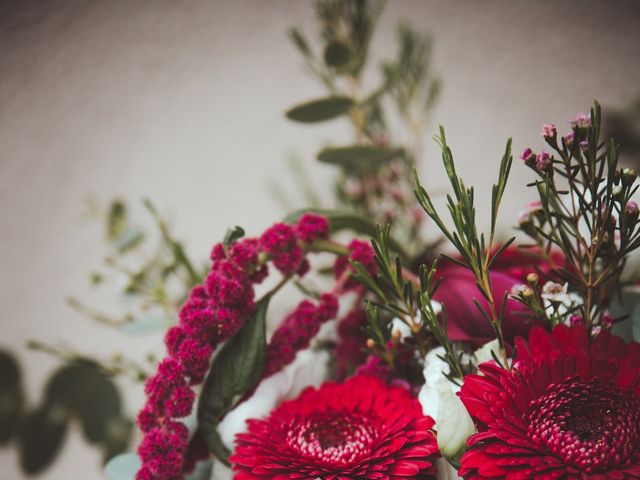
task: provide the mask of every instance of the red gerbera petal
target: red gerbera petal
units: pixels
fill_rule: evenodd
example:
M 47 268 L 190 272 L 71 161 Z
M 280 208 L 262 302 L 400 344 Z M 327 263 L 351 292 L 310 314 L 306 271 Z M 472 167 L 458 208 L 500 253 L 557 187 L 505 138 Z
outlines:
M 352 479 L 430 479 L 435 473 L 434 460 L 438 450 L 435 438 L 431 429 L 435 421 L 423 415 L 419 403 L 405 389 L 388 386 L 376 378 L 360 375 L 341 383 L 326 383 L 318 389 L 307 389 L 297 399 L 283 403 L 265 420 L 249 420 L 248 432 L 237 436 L 235 452 L 231 458 L 237 479 L 253 480 L 262 479 L 307 479 L 322 478 L 327 480 Z
M 583 326 L 569 327 L 561 325 L 549 333 L 539 327 L 531 330 L 528 343 L 520 338 L 516 341 L 518 356 L 511 372 L 489 363 L 479 366 L 483 374 L 466 376 L 460 396 L 480 431 L 469 439 L 467 452 L 462 456 L 460 474 L 466 479 L 627 479 L 640 478 L 640 363 L 638 359 L 639 344 L 627 344 L 605 330 L 591 342 Z

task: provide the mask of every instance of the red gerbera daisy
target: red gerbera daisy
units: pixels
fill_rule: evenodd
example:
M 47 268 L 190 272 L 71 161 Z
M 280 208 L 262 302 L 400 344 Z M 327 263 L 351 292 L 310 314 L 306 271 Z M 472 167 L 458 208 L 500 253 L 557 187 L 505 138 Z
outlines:
M 460 397 L 476 423 L 479 432 L 468 439 L 468 451 L 462 456 L 460 474 L 466 479 L 623 479 L 640 478 L 640 343 L 625 344 L 620 338 L 603 331 L 591 342 L 583 326 L 567 327 L 561 324 L 550 333 L 539 327 L 531 330 L 528 343 L 517 338 L 517 359 L 511 372 L 490 363 L 479 366 L 484 375 L 470 375 L 465 378 Z
M 375 378 L 367 376 L 356 376 L 343 383 L 326 383 L 318 389 L 308 388 L 296 399 L 282 403 L 266 420 L 248 420 L 248 432 L 237 436 L 235 453 L 230 459 L 236 472 L 235 480 L 261 479 L 311 479 L 321 478 L 325 480 L 431 478 L 435 472 L 433 461 L 438 451 L 432 428 L 435 421 L 423 415 L 419 403 L 405 389 L 388 386 Z

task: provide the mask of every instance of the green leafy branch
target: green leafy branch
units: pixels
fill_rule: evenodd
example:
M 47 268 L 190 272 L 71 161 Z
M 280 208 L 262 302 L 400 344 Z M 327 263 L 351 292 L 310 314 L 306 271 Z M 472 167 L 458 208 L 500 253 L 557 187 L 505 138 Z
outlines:
M 498 340 L 503 359 L 504 365 L 508 365 L 506 349 L 502 329 L 502 321 L 508 295 L 505 291 L 500 307 L 496 303 L 492 290 L 490 268 L 495 259 L 513 242 L 514 237 L 495 249 L 495 231 L 499 206 L 505 190 L 512 163 L 511 140 L 508 140 L 500 165 L 498 180 L 492 189 L 491 225 L 488 243 L 483 232 L 478 235 L 473 187 L 466 187 L 456 172 L 452 153 L 447 143 L 444 128 L 440 126 L 440 136 L 435 138 L 442 150 L 442 160 L 453 190 L 453 196 L 447 194 L 447 206 L 453 225 L 453 230 L 448 227 L 436 209 L 430 196 L 420 183 L 417 173 L 414 169 L 414 190 L 417 200 L 428 215 L 457 250 L 461 258 L 447 257 L 452 261 L 472 271 L 476 279 L 476 286 L 487 302 L 487 310 L 474 298 L 474 302 L 479 311 L 491 326 Z

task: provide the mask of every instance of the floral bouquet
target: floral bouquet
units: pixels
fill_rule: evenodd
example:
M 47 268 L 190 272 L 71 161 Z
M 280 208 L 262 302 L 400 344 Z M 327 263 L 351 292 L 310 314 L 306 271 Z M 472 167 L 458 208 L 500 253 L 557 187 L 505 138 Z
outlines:
M 405 478 L 526 479 L 640 479 L 640 347 L 637 324 L 632 329 L 621 305 L 629 283 L 625 274 L 626 259 L 640 244 L 639 207 L 632 199 L 638 188 L 636 171 L 619 167 L 617 143 L 600 139 L 600 108 L 597 103 L 589 114 L 578 114 L 563 135 L 550 123 L 541 132 L 550 151 L 526 149 L 519 158 L 534 173 L 530 186 L 540 197 L 519 216 L 520 242 L 496 239 L 498 212 L 512 164 L 511 141 L 507 142 L 491 197 L 489 230 L 485 235 L 477 228 L 474 190 L 460 179 L 442 127 L 437 138 L 452 192 L 446 198 L 447 220 L 413 172 L 415 199 L 448 241 L 439 260 L 411 263 L 390 227 L 378 227 L 373 238 L 343 238 L 349 224 L 339 214 L 299 211 L 256 236 L 246 237 L 240 228 L 232 229 L 211 251 L 211 267 L 203 282 L 194 287 L 179 312 L 179 323 L 165 332 L 166 355 L 144 385 L 147 399 L 136 420 L 143 435 L 135 454 L 116 457 L 107 469 L 138 480 L 195 478 L 278 479 L 401 479 Z M 274 314 L 289 302 L 285 316 Z

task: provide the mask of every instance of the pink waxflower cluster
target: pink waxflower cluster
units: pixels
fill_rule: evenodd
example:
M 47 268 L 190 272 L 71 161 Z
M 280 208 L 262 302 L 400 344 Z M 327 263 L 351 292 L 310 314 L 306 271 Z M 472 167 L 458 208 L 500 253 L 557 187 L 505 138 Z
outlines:
M 190 450 L 188 429 L 180 420 L 191 413 L 196 398 L 192 386 L 202 383 L 208 370 L 212 353 L 217 346 L 237 332 L 254 311 L 254 287 L 268 275 L 268 261 L 284 275 L 302 274 L 308 268 L 303 245 L 328 236 L 329 226 L 326 218 L 313 214 L 304 214 L 295 225 L 278 223 L 266 230 L 260 238 L 248 238 L 234 243 L 226 248 L 221 244 L 214 246 L 211 254 L 212 266 L 202 285 L 194 287 L 179 313 L 179 324 L 168 330 L 165 339 L 168 356 L 158 364 L 157 372 L 146 381 L 145 388 L 147 403 L 138 416 L 138 425 L 145 435 L 137 451 L 143 463 L 136 480 L 166 480 L 181 477 L 193 467 L 193 454 Z M 318 322 L 335 315 L 336 300 L 323 297 L 315 315 Z
M 311 341 L 317 334 L 321 325 L 336 316 L 338 309 L 338 301 L 335 295 L 330 293 L 324 293 L 315 304 L 307 299 L 300 302 L 294 311 L 289 314 L 274 333 L 268 346 L 266 364 L 263 374 L 263 378 L 268 377 L 279 371 L 294 360 L 297 353 L 302 350 L 309 347 Z

